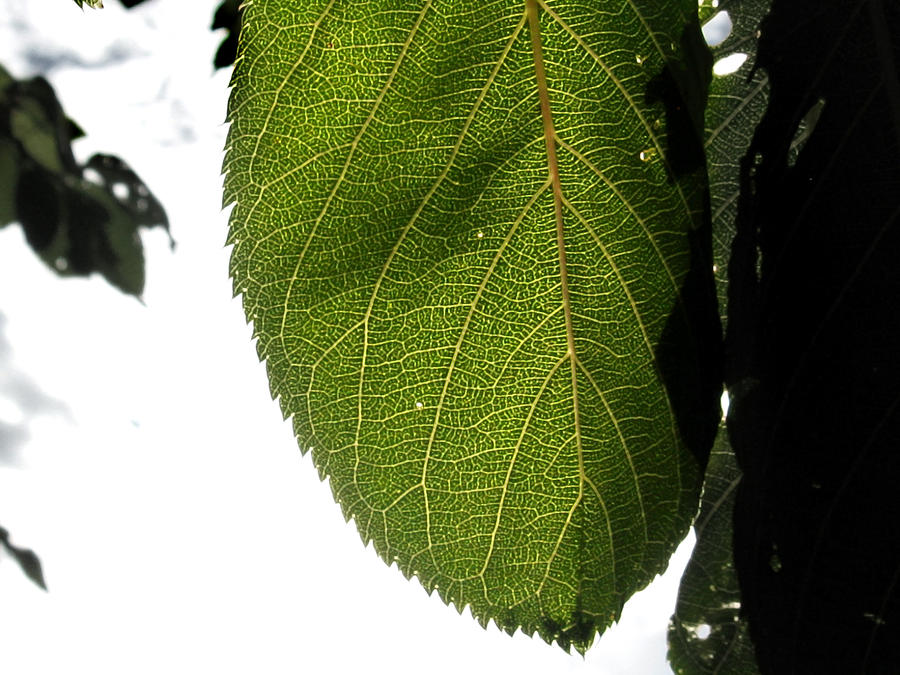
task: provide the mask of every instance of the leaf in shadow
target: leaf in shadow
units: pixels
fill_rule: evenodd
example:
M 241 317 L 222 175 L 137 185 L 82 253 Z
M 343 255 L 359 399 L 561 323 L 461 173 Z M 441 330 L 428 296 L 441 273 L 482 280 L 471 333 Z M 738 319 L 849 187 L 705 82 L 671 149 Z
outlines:
M 733 562 L 732 535 L 732 515 L 740 474 L 723 425 L 720 429 L 707 467 L 700 510 L 695 523 L 697 543 L 681 581 L 676 607 L 669 626 L 669 661 L 675 673 L 687 675 L 722 673 L 738 673 L 748 675 L 758 672 L 752 643 L 745 623 L 741 618 L 741 597 Z
M 28 578 L 45 591 L 47 590 L 40 561 L 36 554 L 29 549 L 19 548 L 15 546 L 11 543 L 8 531 L 0 526 L 0 544 L 7 552 L 19 565 Z
M 740 601 L 732 554 L 732 514 L 739 472 L 725 430 L 720 430 L 706 472 L 701 510 L 695 522 L 697 542 L 679 589 L 679 600 L 669 628 L 669 661 L 677 673 L 758 672 L 744 619 L 740 617 Z M 727 273 L 740 189 L 740 163 L 750 143 L 755 128 L 765 109 L 768 91 L 767 77 L 762 71 L 754 70 L 757 34 L 760 22 L 768 10 L 769 0 L 721 0 L 714 5 L 708 1 L 699 7 L 707 33 L 718 33 L 711 49 L 716 62 L 737 54 L 747 54 L 747 59 L 737 71 L 726 75 L 713 75 L 705 118 L 705 152 L 709 177 L 713 247 L 712 259 L 722 324 L 727 322 Z
M 900 533 L 896 487 L 900 482 L 900 360 L 896 357 L 900 336 L 900 264 L 900 85 L 897 68 L 900 51 L 900 5 L 890 2 L 819 3 L 776 0 L 762 28 L 758 60 L 771 82 L 770 104 L 742 164 L 742 189 L 734 251 L 731 259 L 727 351 L 747 357 L 729 361 L 728 387 L 733 399 L 728 419 L 731 441 L 744 475 L 735 506 L 735 562 L 761 672 L 892 672 L 900 661 Z
M 106 155 L 95 155 L 83 166 L 76 161 L 71 149 L 71 140 L 84 132 L 65 115 L 51 86 L 42 78 L 18 81 L 2 70 L 0 77 L 0 226 L 17 220 L 23 227 L 28 242 L 45 263 L 60 275 L 87 275 L 98 271 L 111 283 L 124 292 L 139 296 L 144 287 L 144 258 L 137 228 L 160 225 L 168 230 L 168 221 L 162 206 L 136 174 L 120 159 Z
M 727 319 L 727 296 L 728 268 L 740 191 L 740 163 L 747 151 L 755 129 L 765 111 L 768 99 L 768 78 L 764 70 L 756 68 L 757 33 L 763 18 L 768 11 L 771 0 L 719 0 L 714 11 L 711 4 L 705 2 L 702 9 L 708 27 L 714 22 L 730 27 L 726 36 L 711 47 L 715 63 L 744 53 L 747 58 L 735 72 L 713 76 L 705 118 L 705 144 L 710 185 L 714 260 L 720 309 L 723 325 Z
M 239 35 L 241 23 L 242 9 L 240 0 L 223 0 L 215 12 L 211 30 L 226 29 L 227 35 L 217 50 L 214 60 L 214 66 L 218 69 L 233 65 L 237 56 Z

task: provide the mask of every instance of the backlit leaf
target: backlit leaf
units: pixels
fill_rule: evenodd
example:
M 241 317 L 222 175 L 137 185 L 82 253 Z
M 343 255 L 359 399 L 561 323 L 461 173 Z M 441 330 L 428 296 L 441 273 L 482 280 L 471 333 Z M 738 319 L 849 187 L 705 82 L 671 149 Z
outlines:
M 256 0 L 246 6 L 229 110 L 225 202 L 235 202 L 231 223 L 232 273 L 268 368 L 272 390 L 343 510 L 384 559 L 481 620 L 583 649 L 618 616 L 626 599 L 663 570 L 695 513 L 703 470 L 719 418 L 718 325 L 711 270 L 702 119 L 710 66 L 693 1 L 605 0 L 574 2 L 421 0 L 333 1 Z

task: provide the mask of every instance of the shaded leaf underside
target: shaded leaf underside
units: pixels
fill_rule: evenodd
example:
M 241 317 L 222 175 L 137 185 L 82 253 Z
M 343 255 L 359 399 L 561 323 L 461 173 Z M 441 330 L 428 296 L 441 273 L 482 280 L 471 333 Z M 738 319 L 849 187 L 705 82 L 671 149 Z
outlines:
M 727 318 L 727 290 L 728 268 L 740 192 L 740 164 L 748 148 L 755 128 L 764 113 L 768 100 L 768 77 L 764 70 L 757 68 L 756 57 L 757 32 L 770 4 L 770 0 L 717 0 L 715 16 L 724 12 L 728 15 L 733 28 L 727 38 L 711 50 L 716 60 L 739 54 L 747 55 L 747 59 L 737 71 L 726 76 L 713 77 L 706 113 L 704 138 L 707 152 L 716 275 L 720 309 L 723 321 Z M 711 14 L 710 3 L 701 8 L 701 14 Z
M 37 585 L 42 589 L 47 590 L 40 561 L 35 553 L 29 549 L 20 548 L 12 544 L 10 538 L 8 531 L 0 526 L 0 547 L 13 558 L 21 568 L 24 573 Z
M 761 672 L 893 672 L 900 661 L 900 598 L 900 544 L 896 487 L 900 480 L 900 360 L 896 357 L 900 336 L 900 267 L 896 264 L 900 243 L 900 117 L 900 4 L 878 0 L 831 3 L 775 0 L 762 26 L 758 54 L 771 82 L 770 105 L 755 132 L 742 173 L 742 190 L 730 275 L 728 348 L 745 357 L 729 364 L 728 389 L 734 393 L 728 421 L 730 439 L 743 474 L 734 511 L 734 558 L 743 596 L 742 601 Z
M 732 516 L 740 473 L 724 427 L 718 435 L 706 472 L 701 507 L 695 525 L 697 543 L 681 581 L 676 608 L 669 625 L 669 659 L 675 673 L 738 673 L 752 675 L 759 672 L 745 620 L 741 616 L 741 602 L 732 553 Z M 707 1 L 700 8 L 701 19 L 707 20 L 726 11 L 732 27 L 729 35 L 711 49 L 715 61 L 735 54 L 746 54 L 748 58 L 735 73 L 713 78 L 705 116 L 705 140 L 710 188 L 713 247 L 719 305 L 723 324 L 727 321 L 727 285 L 730 255 L 740 192 L 740 166 L 749 146 L 754 130 L 766 107 L 768 94 L 768 79 L 764 71 L 756 70 L 756 41 L 760 23 L 768 10 L 770 0 L 718 0 L 714 3 Z
M 679 675 L 734 673 L 753 675 L 759 672 L 746 623 L 741 618 L 741 596 L 734 567 L 732 545 L 732 515 L 740 473 L 723 424 L 718 435 L 707 467 L 700 510 L 694 525 L 697 536 L 697 543 L 681 581 L 676 608 L 669 625 L 669 660 L 675 673 Z
M 457 2 L 296 2 L 260 0 L 247 7 L 229 112 L 231 127 L 226 156 L 226 203 L 235 202 L 231 226 L 232 272 L 270 375 L 272 390 L 344 510 L 383 558 L 478 618 L 582 649 L 619 614 L 623 601 L 663 569 L 695 511 L 705 449 L 685 447 L 685 422 L 667 396 L 667 386 L 696 394 L 696 354 L 670 372 L 660 343 L 685 344 L 681 288 L 692 262 L 689 234 L 703 221 L 704 172 L 673 174 L 665 108 L 645 95 L 651 81 L 678 59 L 683 30 L 698 32 L 693 2 Z

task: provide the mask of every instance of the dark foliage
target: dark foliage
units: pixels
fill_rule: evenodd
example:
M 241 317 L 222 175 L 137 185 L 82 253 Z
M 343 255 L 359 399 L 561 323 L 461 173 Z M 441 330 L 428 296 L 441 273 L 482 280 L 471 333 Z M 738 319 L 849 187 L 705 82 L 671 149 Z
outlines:
M 759 64 L 771 78 L 771 102 L 743 164 L 743 189 L 730 271 L 728 386 L 733 398 L 728 420 L 731 440 L 744 476 L 735 507 L 734 547 L 744 615 L 748 620 L 760 667 L 763 673 L 895 673 L 900 661 L 900 511 L 895 490 L 900 481 L 900 267 L 900 81 L 900 4 L 881 0 L 832 2 L 776 0 L 760 34 Z
M 18 564 L 27 577 L 40 587 L 45 590 L 47 589 L 44 579 L 41 564 L 36 554 L 32 550 L 16 547 L 11 543 L 8 531 L 0 526 L 0 545 Z
M 111 283 L 124 292 L 140 296 L 144 283 L 143 249 L 137 233 L 140 226 L 168 226 L 167 217 L 161 205 L 135 173 L 119 158 L 97 154 L 84 165 L 78 164 L 71 150 L 71 141 L 84 133 L 65 114 L 51 86 L 42 78 L 18 81 L 0 68 L 0 227 L 14 221 L 22 225 L 28 242 L 45 263 L 61 275 L 87 275 L 98 271 Z
M 217 69 L 227 67 L 234 64 L 237 54 L 242 11 L 239 0 L 224 0 L 217 9 L 211 26 L 212 30 L 227 29 L 227 36 L 220 45 L 214 59 L 214 64 Z

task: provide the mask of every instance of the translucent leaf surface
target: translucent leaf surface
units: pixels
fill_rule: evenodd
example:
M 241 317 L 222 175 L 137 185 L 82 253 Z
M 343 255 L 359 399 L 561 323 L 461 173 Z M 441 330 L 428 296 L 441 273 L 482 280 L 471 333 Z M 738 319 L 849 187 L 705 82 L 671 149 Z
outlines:
M 712 280 L 701 119 L 710 65 L 692 1 L 485 2 L 384 0 L 373 2 L 259 0 L 246 6 L 229 114 L 231 125 L 226 161 L 226 202 L 232 202 L 233 275 L 269 371 L 272 391 L 343 509 L 383 558 L 460 608 L 470 604 L 475 617 L 582 649 L 618 615 L 625 600 L 660 572 L 694 516 L 702 473 L 719 418 L 718 325 Z

